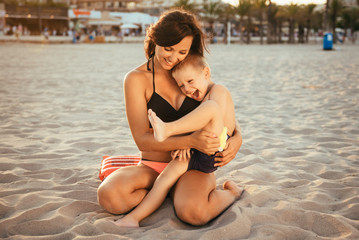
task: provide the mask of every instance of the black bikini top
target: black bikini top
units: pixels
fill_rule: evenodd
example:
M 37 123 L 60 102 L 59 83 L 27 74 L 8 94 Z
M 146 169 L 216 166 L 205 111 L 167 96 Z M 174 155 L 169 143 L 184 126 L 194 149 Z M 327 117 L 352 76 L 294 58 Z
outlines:
M 169 122 L 174 121 L 182 117 L 190 112 L 200 105 L 200 102 L 186 96 L 186 97 L 183 102 L 179 109 L 177 110 L 163 98 L 163 97 L 156 93 L 155 88 L 155 78 L 154 61 L 152 58 L 153 88 L 153 93 L 150 99 L 147 104 L 147 109 L 152 109 L 161 120 L 165 122 Z M 147 70 L 150 71 L 149 64 L 150 58 L 147 63 Z

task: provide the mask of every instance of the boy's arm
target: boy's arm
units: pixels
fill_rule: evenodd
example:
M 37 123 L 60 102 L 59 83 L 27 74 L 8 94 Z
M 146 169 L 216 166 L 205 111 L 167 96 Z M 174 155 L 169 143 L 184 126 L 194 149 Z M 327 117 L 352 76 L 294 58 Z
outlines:
M 220 167 L 225 165 L 229 163 L 230 161 L 234 159 L 242 144 L 242 137 L 241 130 L 240 126 L 238 122 L 235 118 L 235 116 L 233 116 L 235 123 L 235 127 L 232 136 L 227 140 L 227 144 L 225 150 L 222 152 L 218 152 L 216 155 L 216 159 L 215 159 L 217 163 L 214 165 Z M 228 89 L 223 86 L 219 85 L 215 85 L 213 91 L 211 91 L 211 94 L 209 98 L 216 101 L 220 106 L 224 111 L 226 105 L 229 104 L 234 104 L 229 91 L 228 90 Z
M 213 86 L 208 96 L 208 100 L 212 100 L 216 102 L 222 110 L 222 115 L 225 115 L 226 108 L 227 104 L 233 104 L 233 102 L 229 91 L 228 90 L 228 89 L 221 85 L 216 84 L 216 85 Z

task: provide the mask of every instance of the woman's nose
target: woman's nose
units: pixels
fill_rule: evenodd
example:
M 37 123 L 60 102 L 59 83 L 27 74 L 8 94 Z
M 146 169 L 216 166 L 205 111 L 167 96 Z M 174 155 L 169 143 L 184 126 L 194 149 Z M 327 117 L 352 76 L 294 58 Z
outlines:
M 170 61 L 173 63 L 176 63 L 178 61 L 178 57 L 176 53 L 172 53 L 170 57 Z

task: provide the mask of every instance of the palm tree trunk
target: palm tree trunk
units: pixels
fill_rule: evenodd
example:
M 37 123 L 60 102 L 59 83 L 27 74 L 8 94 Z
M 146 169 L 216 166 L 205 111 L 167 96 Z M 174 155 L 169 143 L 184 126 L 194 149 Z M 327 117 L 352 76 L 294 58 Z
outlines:
M 307 24 L 306 29 L 307 27 L 306 34 L 306 38 L 305 42 L 308 43 L 309 43 L 309 39 L 310 29 L 310 20 L 307 20 Z
M 329 4 L 330 0 L 326 0 L 326 4 L 325 8 L 324 17 L 323 26 L 324 24 L 323 28 L 325 32 L 328 32 L 329 30 L 328 18 Z
M 303 43 L 305 42 L 304 39 L 304 26 L 303 24 L 299 24 L 298 29 L 299 29 L 298 31 L 298 35 L 299 39 L 298 41 L 299 43 Z
M 281 43 L 282 43 L 282 22 L 283 21 L 279 20 L 278 25 L 278 42 Z
M 294 21 L 295 20 L 291 19 L 289 21 L 289 38 L 288 43 L 292 44 L 295 43 L 294 34 Z
M 347 29 L 346 27 L 344 31 L 343 44 L 344 44 L 347 37 Z
M 260 30 L 259 28 L 260 34 L 260 43 L 262 46 L 263 42 L 263 17 L 261 12 L 260 23 Z
M 242 21 L 243 17 L 242 16 L 239 24 L 239 27 L 240 41 L 241 44 L 244 43 L 243 30 L 242 31 L 243 25 L 243 19 Z
M 356 38 L 355 34 L 354 36 L 355 26 L 355 24 L 352 20 L 351 24 L 351 28 L 350 26 L 351 32 L 351 36 L 352 44 L 355 44 Z
M 333 42 L 334 44 L 337 43 L 336 30 L 335 31 L 336 25 L 336 16 L 337 15 L 333 14 L 332 21 L 332 28 L 333 38 Z
M 248 20 L 247 31 L 248 32 L 247 35 L 247 44 L 250 44 L 251 40 L 251 29 L 252 29 L 251 25 L 251 21 L 250 16 L 248 16 Z
M 223 43 L 227 43 L 228 33 L 227 35 L 228 30 L 228 26 L 227 22 L 229 21 L 225 20 L 224 23 L 224 34 Z
M 277 39 L 278 34 L 277 33 L 278 29 L 277 28 L 277 22 L 273 21 L 272 24 L 272 34 L 271 41 L 272 43 L 276 43 L 278 42 Z
M 273 43 L 273 35 L 274 27 L 272 22 L 268 21 L 267 30 L 267 44 L 269 44 Z

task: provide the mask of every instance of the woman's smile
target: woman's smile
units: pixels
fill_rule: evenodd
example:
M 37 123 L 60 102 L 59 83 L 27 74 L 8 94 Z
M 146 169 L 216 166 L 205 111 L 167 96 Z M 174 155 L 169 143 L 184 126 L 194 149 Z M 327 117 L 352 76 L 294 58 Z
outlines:
M 168 58 L 164 58 L 164 59 L 168 66 L 173 67 L 175 64 L 171 62 Z

